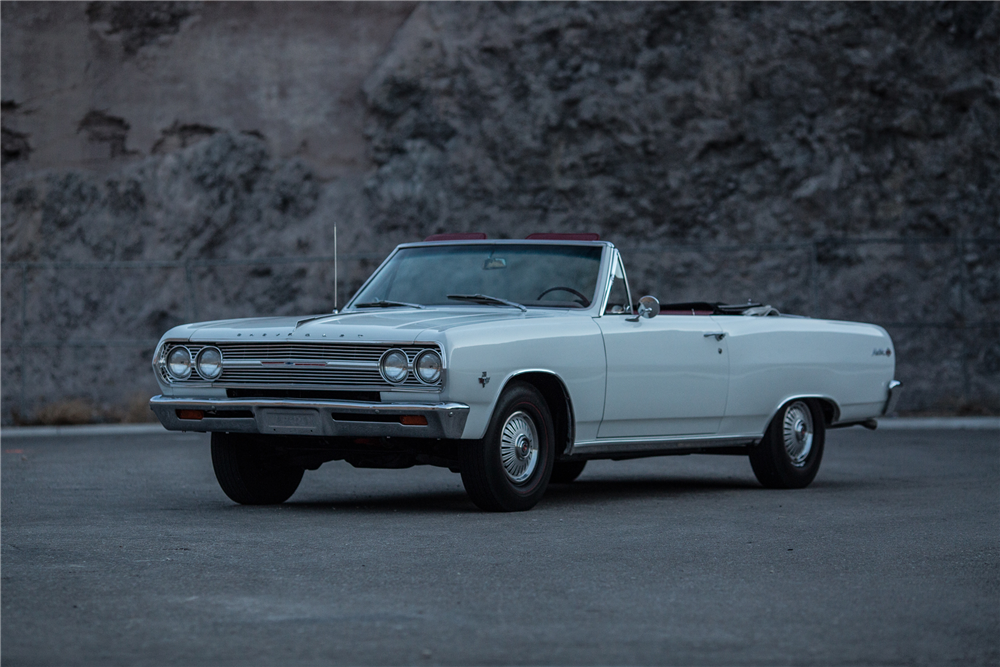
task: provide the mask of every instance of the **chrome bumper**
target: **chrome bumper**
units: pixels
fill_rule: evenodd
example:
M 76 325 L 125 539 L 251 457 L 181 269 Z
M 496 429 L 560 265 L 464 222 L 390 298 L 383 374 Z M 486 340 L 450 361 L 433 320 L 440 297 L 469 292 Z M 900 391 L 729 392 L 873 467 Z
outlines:
M 176 398 L 158 395 L 149 400 L 151 408 L 166 429 L 184 431 L 249 433 L 291 435 L 367 437 L 401 437 L 457 439 L 462 436 L 470 406 L 458 403 L 374 403 L 334 400 L 245 398 L 221 399 Z M 424 417 L 426 424 L 409 425 L 399 422 L 404 417 Z M 180 411 L 201 411 L 202 418 L 181 418 Z
M 902 382 L 895 380 L 891 380 L 888 385 L 888 395 L 882 414 L 884 416 L 889 414 L 894 411 L 898 402 L 902 388 Z

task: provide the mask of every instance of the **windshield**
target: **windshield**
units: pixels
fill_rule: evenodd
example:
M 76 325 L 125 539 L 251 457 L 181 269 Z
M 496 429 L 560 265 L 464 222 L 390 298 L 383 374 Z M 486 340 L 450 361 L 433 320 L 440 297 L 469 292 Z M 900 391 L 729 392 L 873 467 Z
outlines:
M 557 308 L 587 308 L 595 297 L 603 246 L 485 244 L 417 247 L 400 249 L 351 303 L 352 308 L 383 306 L 396 304 L 445 305 L 476 304 Z

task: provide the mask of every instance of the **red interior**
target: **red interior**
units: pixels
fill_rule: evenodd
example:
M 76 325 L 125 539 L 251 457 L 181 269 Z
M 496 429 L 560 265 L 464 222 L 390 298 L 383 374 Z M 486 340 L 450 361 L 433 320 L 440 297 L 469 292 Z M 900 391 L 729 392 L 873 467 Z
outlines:
M 486 233 L 478 232 L 469 232 L 467 233 L 444 233 L 431 235 L 424 239 L 425 242 L 434 241 L 470 240 L 483 240 L 487 239 Z
M 596 241 L 600 239 L 599 234 L 595 233 L 532 233 L 525 238 L 529 240 L 564 240 L 587 241 Z

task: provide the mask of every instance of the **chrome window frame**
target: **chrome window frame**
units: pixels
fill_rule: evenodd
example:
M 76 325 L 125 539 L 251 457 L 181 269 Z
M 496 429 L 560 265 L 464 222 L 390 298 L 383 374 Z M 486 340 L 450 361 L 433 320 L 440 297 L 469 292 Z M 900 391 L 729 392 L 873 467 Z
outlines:
M 620 253 L 617 248 L 611 246 L 610 260 L 608 266 L 607 276 L 605 282 L 605 292 L 598 315 L 600 317 L 606 317 L 633 316 L 635 315 L 629 282 L 625 268 Z M 606 313 L 607 304 L 609 300 L 615 273 L 614 268 L 616 263 L 620 266 L 623 274 L 628 301 L 629 311 L 618 314 L 610 314 Z
M 426 242 L 407 243 L 398 245 L 369 276 L 343 307 L 339 313 L 352 313 L 367 312 L 363 309 L 357 310 L 351 308 L 357 298 L 400 250 L 417 247 L 431 247 L 469 245 L 544 245 L 567 246 L 598 246 L 603 248 L 597 279 L 595 283 L 594 298 L 589 307 L 577 309 L 571 308 L 547 308 L 569 314 L 586 314 L 593 317 L 595 310 L 599 316 L 603 311 L 603 306 L 598 310 L 595 304 L 606 302 L 610 285 L 609 281 L 613 274 L 608 268 L 614 265 L 608 261 L 609 253 L 617 257 L 617 250 L 611 242 L 605 241 L 540 240 L 518 239 L 477 239 L 473 240 Z M 546 310 L 545 306 L 525 306 L 531 310 Z M 434 305 L 427 308 L 454 307 L 449 306 Z M 468 306 L 456 303 L 455 307 Z M 604 294 L 600 293 L 603 288 Z

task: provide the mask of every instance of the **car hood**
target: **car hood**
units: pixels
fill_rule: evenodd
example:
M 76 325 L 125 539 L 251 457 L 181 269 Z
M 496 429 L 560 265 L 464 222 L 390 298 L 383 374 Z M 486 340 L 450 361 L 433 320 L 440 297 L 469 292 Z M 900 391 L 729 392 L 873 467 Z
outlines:
M 526 313 L 509 308 L 466 306 L 462 307 L 432 307 L 424 309 L 398 309 L 291 317 L 265 317 L 197 323 L 175 328 L 165 337 L 184 337 L 193 342 L 239 342 L 285 340 L 290 341 L 319 340 L 414 342 L 423 331 L 442 332 L 458 327 L 484 325 L 521 319 L 534 319 L 582 315 L 579 311 L 570 314 L 552 310 L 532 310 Z

